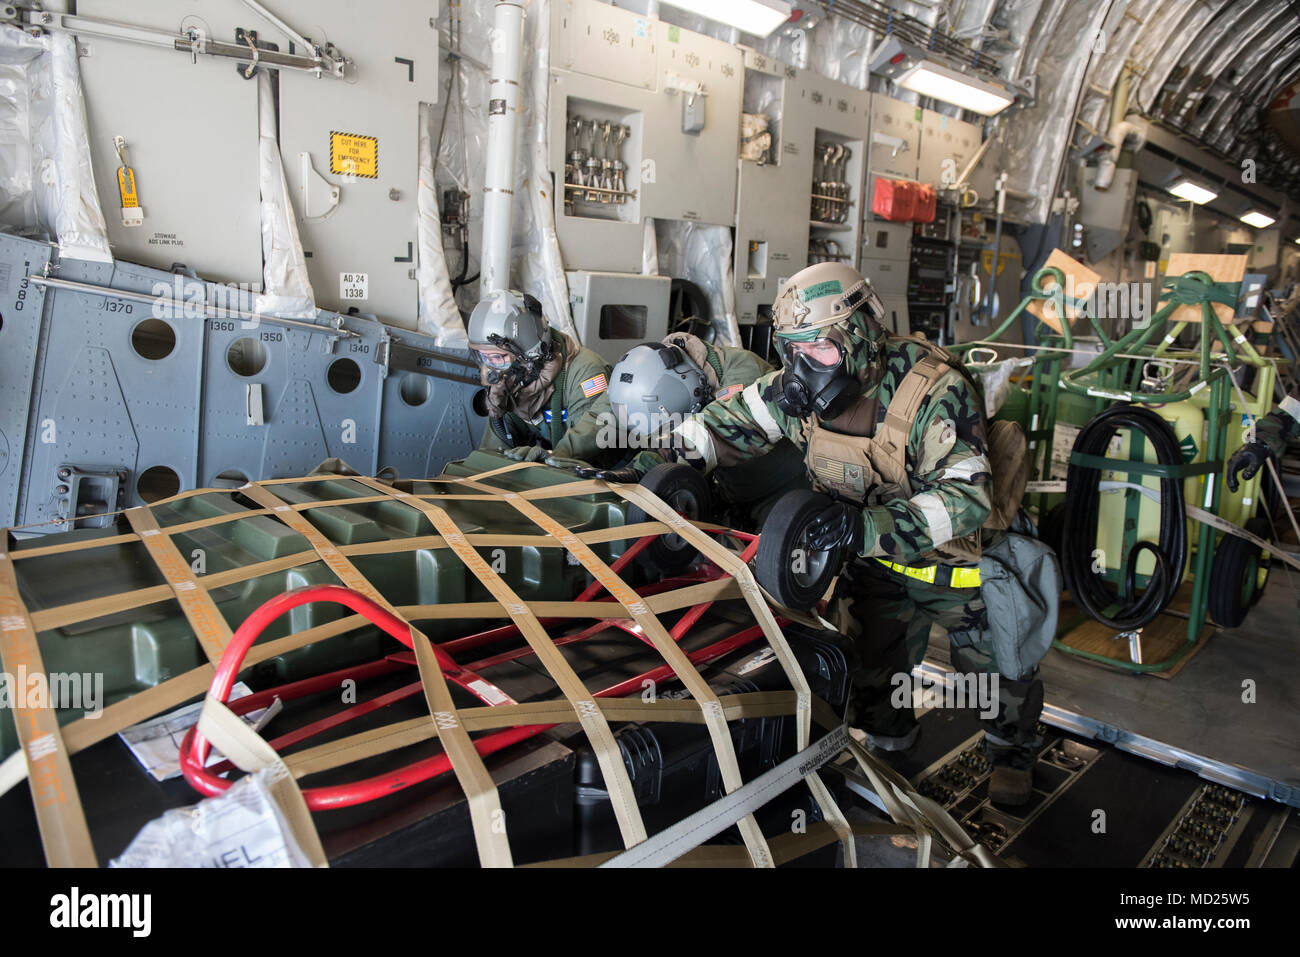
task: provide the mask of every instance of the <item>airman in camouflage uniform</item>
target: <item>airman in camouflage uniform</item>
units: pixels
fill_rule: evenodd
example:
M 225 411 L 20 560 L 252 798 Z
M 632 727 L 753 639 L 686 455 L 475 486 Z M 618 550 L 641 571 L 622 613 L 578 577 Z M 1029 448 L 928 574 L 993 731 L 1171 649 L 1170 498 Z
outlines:
M 547 325 L 538 302 L 530 296 L 505 290 L 486 295 L 471 315 L 468 331 L 469 345 L 479 360 L 488 422 L 479 447 L 519 460 L 539 461 L 565 468 L 586 464 L 609 464 L 611 452 L 597 443 L 604 417 L 611 412 L 606 394 L 610 368 L 601 356 Z
M 1236 492 L 1239 484 L 1238 473 L 1247 481 L 1254 477 L 1270 455 L 1279 460 L 1283 457 L 1289 440 L 1300 438 L 1300 400 L 1288 394 L 1274 411 L 1256 420 L 1254 441 L 1243 444 L 1228 461 L 1226 468 L 1227 483 L 1231 491 Z
M 611 407 L 631 424 L 635 414 L 660 413 L 681 418 L 714 401 L 725 401 L 764 375 L 774 372 L 772 365 L 745 348 L 708 343 L 688 333 L 674 333 L 664 339 L 662 345 L 646 344 L 624 355 L 612 373 Z M 730 509 L 727 520 L 735 528 L 757 528 L 777 499 L 792 488 L 808 487 L 802 452 L 784 438 L 757 461 L 746 460 L 743 464 L 714 469 L 710 474 L 715 502 Z M 643 474 L 666 458 L 654 450 L 643 450 L 632 457 L 636 471 Z M 690 385 L 700 390 L 702 395 L 693 399 L 688 393 Z M 683 379 L 688 388 L 678 387 L 678 381 Z M 677 353 L 666 352 L 665 347 L 676 349 Z M 666 365 L 676 360 L 674 368 Z
M 955 669 L 998 673 L 990 644 L 979 639 L 988 619 L 977 581 L 982 527 L 990 513 L 990 472 L 981 399 L 956 360 L 932 382 L 906 432 L 905 466 L 909 495 L 900 484 L 818 455 L 813 433 L 871 437 L 888 417 L 890 404 L 911 368 L 941 350 L 915 339 L 890 337 L 879 322 L 884 310 L 867 280 L 846 265 L 829 263 L 808 267 L 789 280 L 773 308 L 786 366 L 761 378 L 738 394 L 712 404 L 676 429 L 680 443 L 670 454 L 708 471 L 743 465 L 788 439 L 803 453 L 813 485 L 840 498 L 812 521 L 807 541 L 815 550 L 843 546 L 852 557 L 842 572 L 827 615 L 855 643 L 858 660 L 849 718 L 879 750 L 910 748 L 919 729 L 910 706 L 895 709 L 890 702 L 893 676 L 910 673 L 923 657 L 932 623 L 949 631 Z M 995 767 L 991 794 L 1008 803 L 1022 803 L 1030 795 L 1030 773 L 1039 743 L 1035 732 L 1043 700 L 1036 669 L 1031 675 L 999 676 L 999 714 L 986 722 L 985 748 Z

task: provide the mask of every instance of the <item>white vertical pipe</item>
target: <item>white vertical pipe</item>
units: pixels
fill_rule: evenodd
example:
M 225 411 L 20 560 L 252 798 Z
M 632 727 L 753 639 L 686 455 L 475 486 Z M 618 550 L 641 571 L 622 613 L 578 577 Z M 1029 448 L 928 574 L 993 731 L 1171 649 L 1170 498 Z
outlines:
M 520 90 L 524 8 L 519 0 L 497 0 L 492 29 L 488 129 L 484 186 L 484 222 L 480 257 L 481 269 L 480 295 L 508 287 L 512 233 L 512 221 L 520 105 Z

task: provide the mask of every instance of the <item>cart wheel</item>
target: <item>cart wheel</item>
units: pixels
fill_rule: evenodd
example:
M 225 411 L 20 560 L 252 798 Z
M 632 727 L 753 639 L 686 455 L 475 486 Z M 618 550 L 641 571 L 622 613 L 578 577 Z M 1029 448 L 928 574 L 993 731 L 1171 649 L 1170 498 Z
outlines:
M 773 507 L 762 528 L 755 563 L 755 574 L 758 581 L 776 600 L 786 607 L 798 610 L 809 610 L 825 593 L 841 564 L 841 549 L 817 552 L 811 551 L 806 544 L 807 527 L 812 518 L 832 502 L 828 496 L 805 489 L 789 491 Z
M 1064 503 L 1060 503 L 1047 511 L 1038 521 L 1038 536 L 1041 541 L 1051 547 L 1059 557 L 1061 549 L 1066 511 Z
M 639 485 L 657 496 L 673 509 L 692 521 L 710 521 L 712 514 L 711 500 L 707 480 L 691 466 L 680 463 L 663 463 L 651 469 L 640 481 Z M 666 576 L 679 574 L 691 565 L 698 556 L 698 551 L 677 534 L 663 533 L 638 554 L 637 561 L 653 572 Z M 657 520 L 634 504 L 629 504 L 625 520 L 628 525 Z
M 1248 611 L 1259 599 L 1267 582 L 1271 563 L 1271 554 L 1253 543 L 1235 536 L 1225 536 L 1216 549 L 1210 575 L 1208 609 L 1210 615 L 1219 626 L 1234 629 L 1242 624 Z M 1245 529 L 1262 538 L 1268 539 L 1270 532 L 1267 521 L 1259 516 L 1246 522 Z

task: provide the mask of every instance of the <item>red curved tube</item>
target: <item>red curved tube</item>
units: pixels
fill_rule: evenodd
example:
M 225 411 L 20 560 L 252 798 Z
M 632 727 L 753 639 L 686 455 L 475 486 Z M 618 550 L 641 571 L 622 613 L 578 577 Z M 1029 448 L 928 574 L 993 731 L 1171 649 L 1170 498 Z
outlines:
M 209 693 L 225 703 L 248 651 L 264 629 L 284 613 L 296 607 L 317 601 L 334 601 L 365 617 L 407 647 L 412 648 L 409 625 L 366 596 L 341 586 L 322 585 L 296 589 L 270 599 L 252 613 L 235 632 L 218 665 Z M 394 773 L 331 788 L 305 789 L 303 793 L 310 809 L 338 807 L 370 800 L 447 770 L 450 766 L 444 756 L 437 756 Z M 193 788 L 208 796 L 219 794 L 230 787 L 232 782 L 216 776 L 205 767 L 212 746 L 197 730 L 197 725 L 190 728 L 181 746 L 180 764 L 183 775 Z M 464 687 L 479 679 L 463 669 L 444 651 L 431 645 L 439 665 L 453 682 Z M 475 746 L 486 755 L 530 735 L 515 735 L 521 729 L 509 729 L 477 740 Z M 293 684 L 291 698 L 327 688 L 332 674 Z M 470 692 L 490 704 L 471 687 Z
M 297 589 L 272 598 L 253 612 L 237 629 L 219 664 L 209 692 L 225 703 L 249 649 L 267 626 L 292 608 L 320 600 L 339 602 L 372 622 L 408 648 L 412 648 L 409 625 L 367 597 L 340 585 L 322 585 Z M 380 798 L 451 770 L 450 759 L 444 754 L 435 755 L 392 772 L 341 785 L 303 789 L 304 800 L 311 811 L 351 806 Z M 180 765 L 185 779 L 199 792 L 212 797 L 225 791 L 234 783 L 217 776 L 205 767 L 212 746 L 193 726 L 186 735 L 180 748 Z M 237 714 L 265 706 L 277 695 L 287 700 L 320 691 L 337 683 L 337 672 L 255 694 L 238 702 Z M 483 757 L 540 733 L 555 725 L 535 725 L 498 730 L 474 740 L 475 750 Z M 438 664 L 448 679 L 491 705 L 474 685 L 490 684 L 457 664 L 446 651 L 430 643 Z M 752 628 L 688 656 L 693 660 L 706 660 L 753 640 L 762 629 Z M 676 641 L 713 602 L 707 602 L 693 608 L 673 632 Z M 596 693 L 596 697 L 611 697 L 626 693 L 641 676 Z M 663 666 L 648 673 L 657 677 L 672 675 L 671 667 Z M 741 560 L 749 556 L 756 548 L 756 537 L 746 536 L 750 543 Z M 596 592 L 591 585 L 578 600 L 590 600 Z M 388 669 L 376 662 L 374 675 Z M 644 547 L 653 536 L 648 536 L 636 544 Z M 633 556 L 627 553 L 621 557 L 624 564 Z

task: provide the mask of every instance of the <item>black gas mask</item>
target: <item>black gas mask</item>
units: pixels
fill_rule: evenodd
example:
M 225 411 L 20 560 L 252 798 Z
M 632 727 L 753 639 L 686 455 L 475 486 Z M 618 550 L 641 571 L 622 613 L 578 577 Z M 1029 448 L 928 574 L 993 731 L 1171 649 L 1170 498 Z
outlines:
M 807 342 L 786 340 L 782 347 L 784 362 L 777 404 L 786 414 L 805 419 L 815 414 L 823 419 L 833 419 L 845 411 L 861 392 L 861 383 L 846 369 L 844 347 L 832 339 L 820 339 Z
M 511 360 L 507 363 L 498 364 L 487 361 L 484 355 L 476 350 L 479 360 L 487 369 L 486 379 L 489 384 L 495 384 L 505 380 L 511 391 L 527 386 L 537 379 L 543 366 L 552 358 L 554 351 L 553 344 L 549 339 L 541 343 L 538 355 L 530 356 L 523 352 L 513 341 L 498 334 L 491 334 L 486 337 L 489 344 L 510 354 Z

